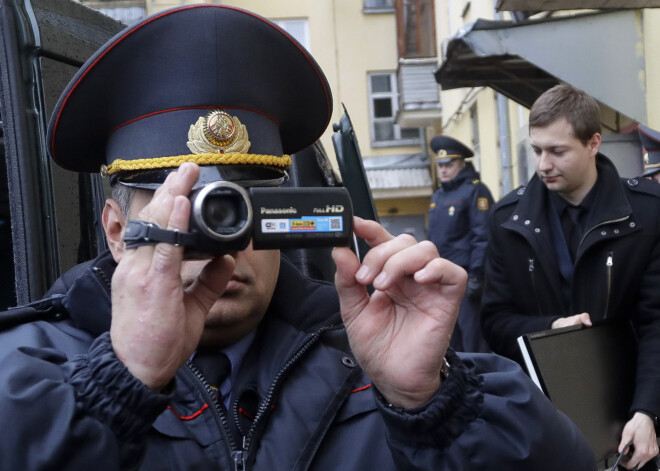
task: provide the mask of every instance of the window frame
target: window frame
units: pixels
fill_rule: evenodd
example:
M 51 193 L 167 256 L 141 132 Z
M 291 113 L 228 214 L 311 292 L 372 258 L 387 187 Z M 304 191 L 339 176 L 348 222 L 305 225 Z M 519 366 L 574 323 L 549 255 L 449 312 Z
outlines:
M 308 52 L 311 52 L 310 39 L 310 35 L 309 20 L 306 18 L 288 18 L 284 19 L 270 20 L 293 37 L 301 44 L 303 45 Z M 292 23 L 303 23 L 304 38 L 297 37 L 289 28 L 288 25 Z
M 402 128 L 405 129 L 418 129 L 418 136 L 414 138 L 402 138 L 402 129 L 396 122 L 396 118 L 398 111 L 398 84 L 396 72 L 385 71 L 367 72 L 368 99 L 369 103 L 370 139 L 372 147 L 376 148 L 385 147 L 390 147 L 417 146 L 422 144 L 422 128 Z M 388 98 L 391 100 L 392 114 L 391 118 L 376 118 L 375 113 L 374 99 Z M 391 121 L 393 126 L 394 135 L 394 139 L 390 140 L 376 140 L 376 123 Z M 390 91 L 386 92 L 374 92 L 372 88 L 372 78 L 377 76 L 388 76 L 390 84 Z
M 395 0 L 363 0 L 363 13 L 366 14 L 395 13 Z

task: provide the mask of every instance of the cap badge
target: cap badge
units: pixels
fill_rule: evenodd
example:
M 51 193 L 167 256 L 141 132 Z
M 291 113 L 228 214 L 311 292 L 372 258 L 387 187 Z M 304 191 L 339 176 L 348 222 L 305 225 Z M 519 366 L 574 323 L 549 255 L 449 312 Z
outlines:
M 447 151 L 444 149 L 440 149 L 437 154 L 437 155 L 439 158 L 447 156 Z
M 240 121 L 237 117 L 230 115 L 222 110 L 217 109 L 211 111 L 204 116 L 199 118 L 195 124 L 189 127 L 187 147 L 195 154 L 221 153 L 244 153 L 248 151 L 251 145 L 246 127 Z

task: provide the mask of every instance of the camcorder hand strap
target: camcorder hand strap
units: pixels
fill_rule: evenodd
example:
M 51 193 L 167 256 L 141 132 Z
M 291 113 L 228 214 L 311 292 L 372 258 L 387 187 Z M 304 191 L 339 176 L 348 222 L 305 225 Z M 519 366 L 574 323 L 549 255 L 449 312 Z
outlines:
M 134 248 L 145 245 L 153 245 L 164 242 L 177 246 L 189 246 L 193 245 L 196 238 L 196 234 L 181 232 L 177 230 L 167 230 L 160 227 L 156 224 L 139 220 L 130 220 L 127 225 L 124 237 L 127 249 Z
M 11 308 L 6 311 L 0 313 L 0 331 L 19 325 L 41 320 L 46 321 L 56 321 L 68 317 L 67 311 L 62 304 L 63 295 L 54 295 L 56 296 L 33 302 L 24 306 Z

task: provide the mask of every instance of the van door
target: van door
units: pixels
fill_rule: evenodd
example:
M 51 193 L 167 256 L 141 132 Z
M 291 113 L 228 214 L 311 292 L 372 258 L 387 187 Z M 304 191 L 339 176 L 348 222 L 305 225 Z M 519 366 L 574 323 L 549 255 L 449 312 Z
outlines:
M 0 0 L 0 309 L 39 299 L 62 272 L 79 262 L 92 258 L 105 248 L 100 219 L 104 198 L 104 189 L 98 175 L 78 174 L 52 166 L 47 154 L 45 138 L 48 119 L 62 91 L 84 61 L 105 42 L 123 28 L 123 24 L 71 0 Z

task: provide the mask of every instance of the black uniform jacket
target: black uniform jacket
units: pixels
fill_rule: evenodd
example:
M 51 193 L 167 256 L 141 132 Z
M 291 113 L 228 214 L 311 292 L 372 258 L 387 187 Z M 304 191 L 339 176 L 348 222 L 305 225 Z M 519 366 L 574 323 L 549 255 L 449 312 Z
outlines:
M 514 362 L 495 355 L 458 355 L 448 352 L 451 369 L 438 392 L 425 406 L 407 412 L 386 405 L 352 356 L 340 318 L 337 295 L 333 285 L 309 280 L 283 258 L 274 297 L 232 385 L 232 404 L 228 413 L 218 406 L 198 372 L 190 362 L 181 367 L 166 393 L 152 392 L 130 374 L 114 354 L 108 333 L 111 317 L 109 283 L 115 263 L 108 255 L 78 268 L 57 283 L 52 292 L 65 294 L 40 304 L 64 306 L 65 318 L 21 324 L 0 334 L 0 470 L 48 470 L 85 471 L 120 470 L 258 470 L 281 471 L 304 470 L 537 470 L 595 470 L 594 456 L 576 426 L 554 408 Z
M 643 410 L 656 417 L 660 410 L 660 185 L 645 179 L 621 179 L 610 159 L 598 154 L 597 165 L 600 189 L 596 206 L 587 219 L 587 227 L 579 245 L 567 301 L 562 295 L 562 274 L 566 268 L 557 254 L 550 217 L 549 192 L 536 174 L 527 185 L 511 192 L 495 205 L 489 219 L 490 238 L 485 265 L 485 287 L 482 302 L 482 324 L 484 335 L 494 352 L 520 361 L 516 338 L 522 334 L 549 329 L 555 319 L 585 312 L 589 313 L 593 321 L 616 318 L 632 320 L 639 342 L 636 389 L 631 410 Z

